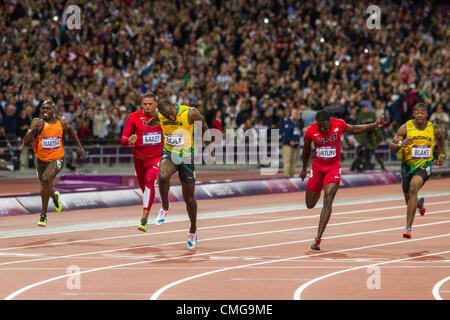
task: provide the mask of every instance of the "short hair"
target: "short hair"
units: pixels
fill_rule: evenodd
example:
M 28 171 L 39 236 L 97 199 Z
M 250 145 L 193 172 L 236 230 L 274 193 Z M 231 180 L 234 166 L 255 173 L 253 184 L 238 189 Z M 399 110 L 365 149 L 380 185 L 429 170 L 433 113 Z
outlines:
M 330 120 L 330 114 L 325 110 L 321 110 L 317 112 L 316 117 L 316 121 L 326 121 Z
M 155 100 L 156 101 L 157 101 L 157 97 L 154 93 L 148 92 L 150 93 L 145 93 L 142 98 L 142 99 L 151 98 Z
M 416 103 L 413 107 L 413 111 L 414 110 L 417 108 L 422 108 L 426 109 L 427 112 L 428 110 L 427 105 L 425 103 L 421 102 L 418 102 L 420 103 Z
M 165 99 L 164 99 L 159 102 L 158 103 L 158 109 L 168 109 L 172 104 L 169 100 Z

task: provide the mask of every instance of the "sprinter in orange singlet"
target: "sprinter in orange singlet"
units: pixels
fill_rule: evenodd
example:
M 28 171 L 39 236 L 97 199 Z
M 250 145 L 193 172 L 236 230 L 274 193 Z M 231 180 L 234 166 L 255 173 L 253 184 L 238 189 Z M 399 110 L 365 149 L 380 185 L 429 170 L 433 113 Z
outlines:
M 38 226 L 45 227 L 47 222 L 47 210 L 49 198 L 51 197 L 58 213 L 62 210 L 59 193 L 53 189 L 53 181 L 57 174 L 62 170 L 64 162 L 63 133 L 65 130 L 70 136 L 77 143 L 78 151 L 81 156 L 85 155 L 84 149 L 80 142 L 74 129 L 65 118 L 58 118 L 57 113 L 56 106 L 52 100 L 47 100 L 43 102 L 40 111 L 40 118 L 34 118 L 28 131 L 24 138 L 24 144 L 29 146 L 32 142 L 36 159 L 36 168 L 41 186 L 42 210 L 38 224 Z

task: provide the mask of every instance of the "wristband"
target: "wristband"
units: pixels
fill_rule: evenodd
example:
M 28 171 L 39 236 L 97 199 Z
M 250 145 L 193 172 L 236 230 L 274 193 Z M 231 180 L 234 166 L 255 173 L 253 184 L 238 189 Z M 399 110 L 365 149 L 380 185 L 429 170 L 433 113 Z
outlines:
M 443 154 L 439 154 L 439 158 L 445 159 L 445 154 L 441 153 Z

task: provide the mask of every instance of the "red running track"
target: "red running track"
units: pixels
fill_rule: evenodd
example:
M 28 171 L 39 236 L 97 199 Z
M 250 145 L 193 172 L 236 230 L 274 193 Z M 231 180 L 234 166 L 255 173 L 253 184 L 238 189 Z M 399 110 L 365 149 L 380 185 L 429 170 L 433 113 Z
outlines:
M 426 197 L 426 216 L 417 215 L 414 222 L 412 240 L 403 239 L 402 233 L 406 220 L 406 207 L 403 200 L 400 185 L 388 185 L 338 190 L 332 215 L 319 251 L 309 250 L 316 232 L 321 208 L 321 200 L 316 208 L 309 210 L 304 207 L 304 193 L 294 193 L 199 201 L 198 245 L 195 251 L 186 248 L 187 232 L 189 224 L 183 203 L 173 203 L 165 223 L 160 226 L 150 224 L 148 233 L 137 232 L 137 224 L 141 214 L 140 206 L 75 211 L 49 214 L 47 228 L 37 228 L 38 214 L 0 218 L 0 295 L 2 299 L 53 299 L 86 300 L 105 299 L 109 300 L 184 299 L 214 300 L 223 299 L 239 300 L 341 299 L 450 299 L 450 179 L 429 180 L 420 193 Z M 159 208 L 157 204 L 150 212 L 154 215 Z

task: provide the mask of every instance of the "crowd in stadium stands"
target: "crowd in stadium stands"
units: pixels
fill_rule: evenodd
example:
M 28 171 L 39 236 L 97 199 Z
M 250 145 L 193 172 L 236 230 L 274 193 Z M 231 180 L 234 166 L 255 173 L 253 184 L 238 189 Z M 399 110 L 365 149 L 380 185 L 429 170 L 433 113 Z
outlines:
M 278 128 L 294 107 L 301 111 L 302 130 L 314 120 L 315 111 L 325 109 L 351 123 L 356 123 L 358 112 L 363 108 L 379 115 L 386 112 L 391 120 L 386 132 L 388 137 L 409 117 L 413 104 L 420 100 L 427 102 L 430 117 L 448 130 L 449 94 L 447 88 L 450 76 L 448 39 L 449 35 L 449 8 L 440 6 L 431 1 L 377 1 L 382 13 L 379 29 L 369 29 L 367 7 L 362 1 L 228 0 L 157 1 L 125 0 L 60 1 L 40 0 L 0 0 L 0 135 L 13 142 L 22 139 L 32 118 L 38 115 L 41 102 L 50 97 L 58 105 L 60 116 L 65 116 L 76 130 L 83 144 L 118 140 L 128 114 L 139 108 L 140 98 L 145 92 L 155 92 L 173 102 L 197 107 L 204 115 L 210 127 L 225 130 L 231 128 Z M 65 8 L 73 3 L 81 8 L 81 29 L 67 29 Z

